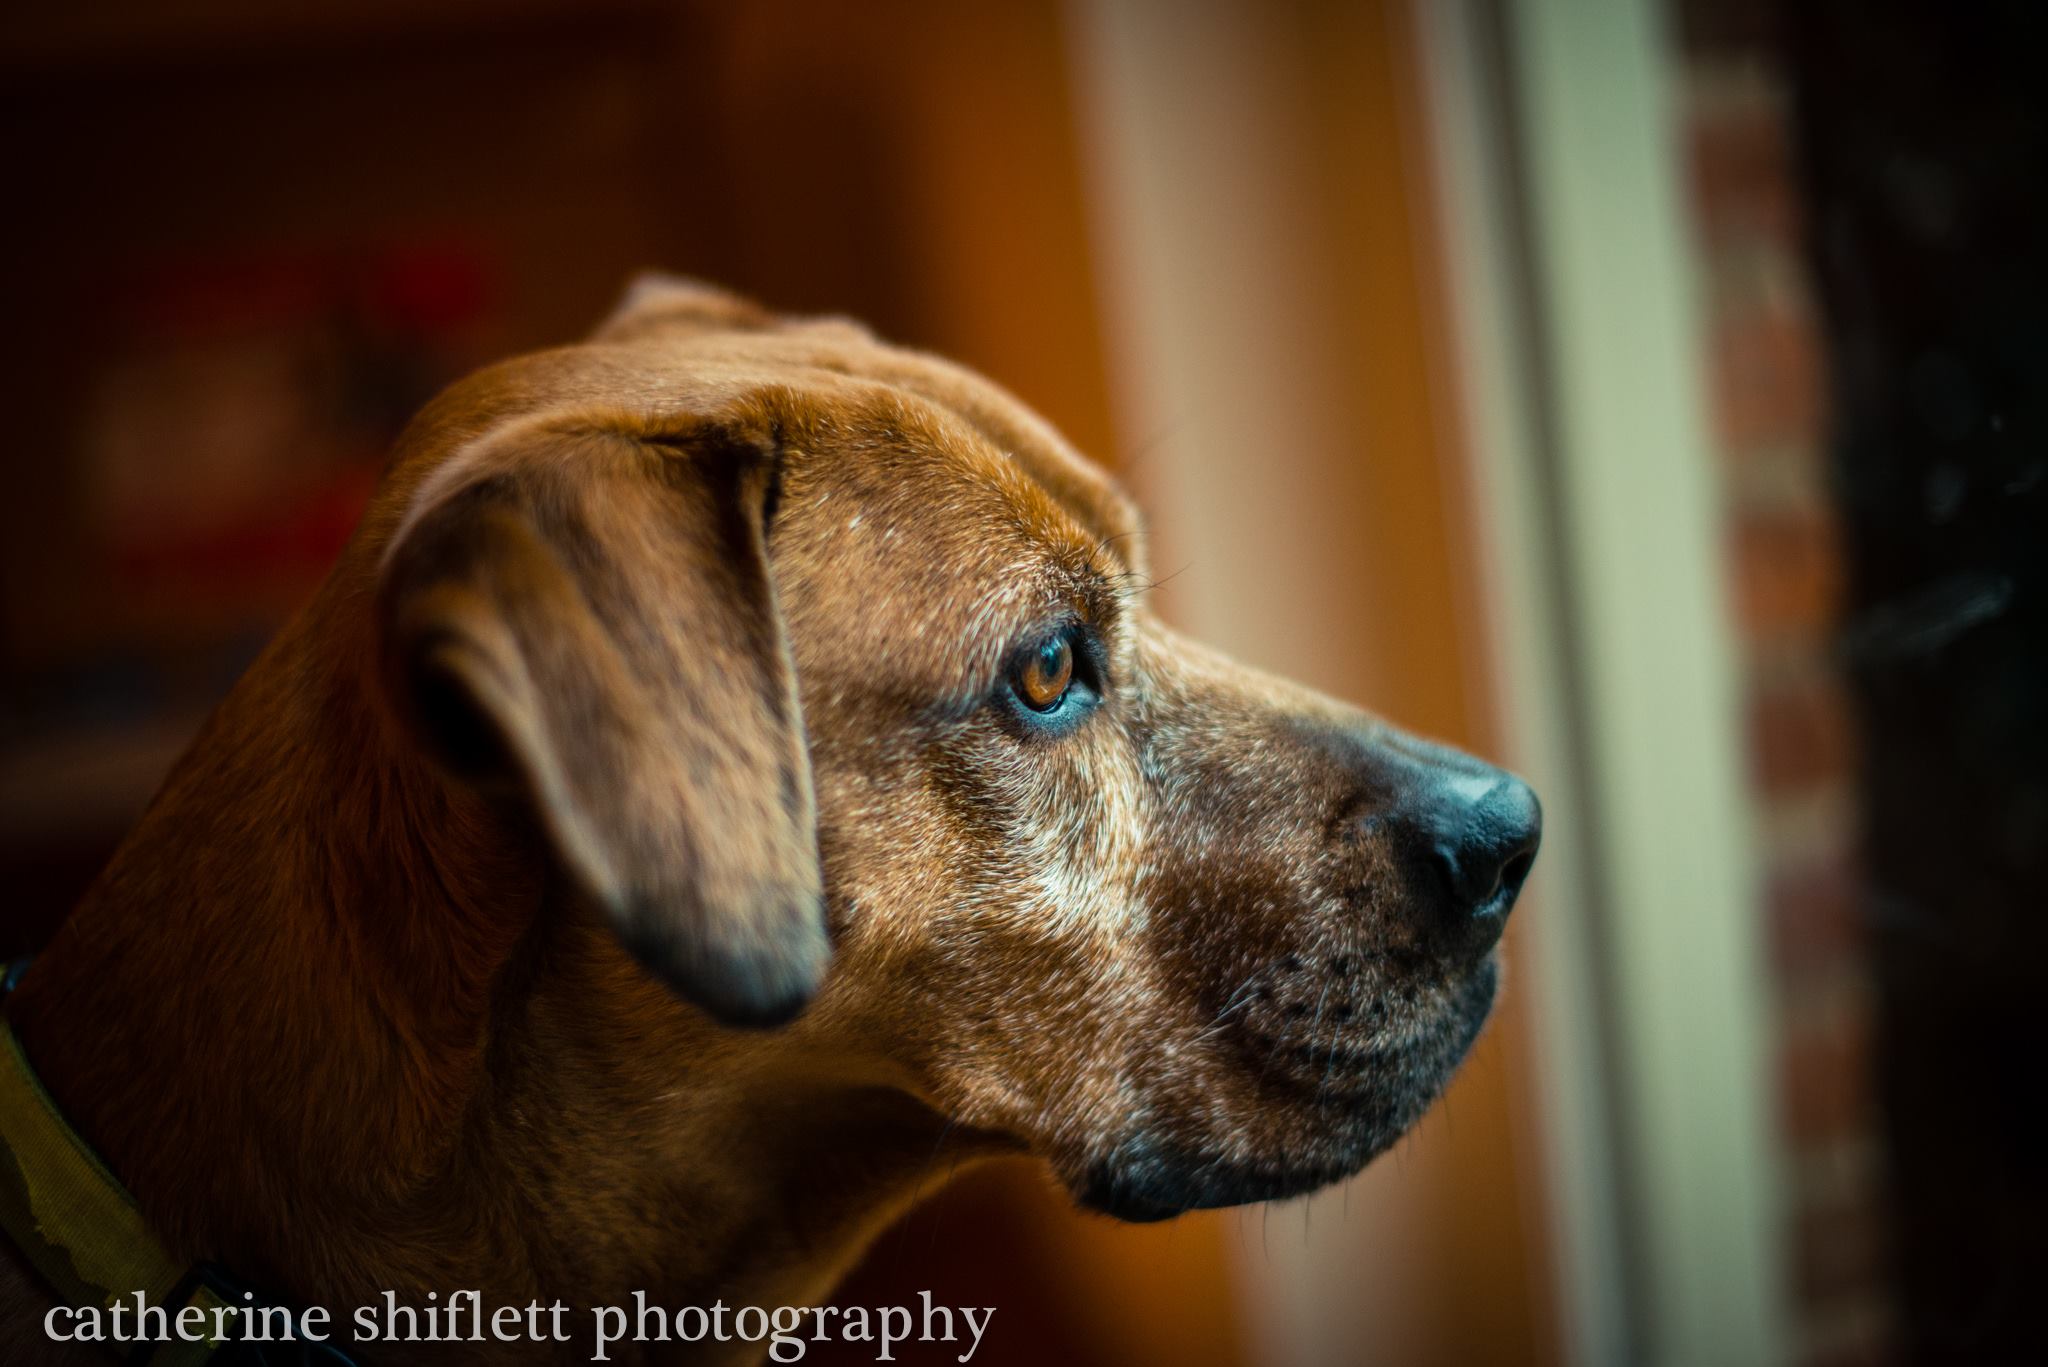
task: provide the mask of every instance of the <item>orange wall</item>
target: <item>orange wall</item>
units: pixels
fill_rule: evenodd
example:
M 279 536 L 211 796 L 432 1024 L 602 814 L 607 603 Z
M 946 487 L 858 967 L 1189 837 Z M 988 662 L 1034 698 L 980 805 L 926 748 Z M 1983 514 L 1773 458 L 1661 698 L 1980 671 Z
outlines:
M 1489 753 L 1491 681 L 1446 340 L 1447 321 L 1410 12 L 1401 0 L 1268 0 L 1171 10 L 1128 7 L 1086 28 L 1095 58 L 1086 69 L 1111 274 L 1104 275 L 1126 430 L 1146 443 L 1130 474 L 1153 507 L 1164 611 L 1248 659 L 1374 709 L 1403 726 Z M 1255 1348 L 1272 1364 L 1529 1362 L 1555 1357 L 1527 1115 L 1516 1094 L 1523 1013 L 1513 972 L 1495 1023 L 1442 1102 L 1409 1137 L 1340 1194 L 1244 1218 L 1240 1267 Z

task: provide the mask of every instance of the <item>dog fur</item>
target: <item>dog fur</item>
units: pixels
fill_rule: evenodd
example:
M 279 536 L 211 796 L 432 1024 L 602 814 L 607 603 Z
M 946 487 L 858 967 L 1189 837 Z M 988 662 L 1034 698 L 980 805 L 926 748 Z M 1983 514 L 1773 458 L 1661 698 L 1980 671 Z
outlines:
M 913 1194 L 933 1153 L 1040 1155 L 1080 1201 L 1130 1219 L 1302 1193 L 1357 1171 L 1427 1107 L 1481 1028 L 1495 989 L 1493 944 L 1446 940 L 1393 816 L 1418 783 L 1493 784 L 1493 770 L 1187 643 L 1147 613 L 1144 543 L 1127 499 L 1043 423 L 990 383 L 840 320 L 783 320 L 715 290 L 673 282 L 642 288 L 589 343 L 502 363 L 452 387 L 407 429 L 363 524 L 328 581 L 213 715 L 118 855 L 27 976 L 7 1012 L 50 1092 L 178 1254 L 211 1258 L 284 1297 L 332 1308 L 474 1287 L 488 1303 L 792 1303 L 816 1301 Z M 1075 631 L 1100 700 L 1059 734 L 1001 701 L 1016 654 L 1058 630 Z M 27 1361 L 49 1300 L 17 1268 L 0 1314 L 0 1352 Z

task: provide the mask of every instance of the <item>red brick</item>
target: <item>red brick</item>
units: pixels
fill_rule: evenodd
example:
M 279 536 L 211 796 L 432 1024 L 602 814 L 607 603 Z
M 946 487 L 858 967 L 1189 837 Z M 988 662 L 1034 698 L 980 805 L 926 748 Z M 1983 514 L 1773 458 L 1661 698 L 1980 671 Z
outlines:
M 1733 520 L 1731 553 L 1738 621 L 1745 636 L 1754 642 L 1781 638 L 1790 635 L 1817 638 L 1829 631 L 1836 613 L 1841 585 L 1840 549 L 1833 521 L 1824 508 L 1814 505 L 1740 511 Z
M 1730 501 L 1726 537 L 1730 598 L 1753 662 L 1785 647 L 1807 660 L 1834 625 L 1843 569 L 1836 531 L 1813 469 L 1826 444 L 1828 384 L 1824 346 L 1807 294 L 1805 223 L 1783 62 L 1761 29 L 1729 23 L 1727 6 L 1684 0 L 1677 11 L 1690 32 L 1705 26 L 1732 38 L 1683 58 L 1685 151 L 1693 237 L 1707 291 L 1704 377 Z M 1763 907 L 1775 979 L 1785 1000 L 1775 1040 L 1780 1143 L 1796 1176 L 1785 1227 L 1790 1240 L 1793 1326 L 1802 1367 L 1877 1367 L 1900 1360 L 1892 1315 L 1882 1166 L 1851 1173 L 1830 1165 L 1830 1155 L 1871 1151 L 1873 1122 L 1871 1021 L 1866 997 L 1841 985 L 1860 981 L 1864 957 L 1858 865 L 1848 837 L 1789 819 L 1771 832 Z M 1768 812 L 1806 811 L 1814 798 L 1854 781 L 1854 730 L 1839 680 L 1816 672 L 1752 679 L 1746 731 L 1752 780 Z
M 1751 692 L 1748 710 L 1748 738 L 1752 779 L 1756 788 L 1768 796 L 1781 797 L 1840 782 L 1852 774 L 1855 762 L 1854 731 L 1849 701 L 1840 686 L 1827 674 L 1817 672 L 1810 677 L 1764 684 Z
M 1710 388 L 1714 429 L 1723 449 L 1736 455 L 1764 446 L 1817 446 L 1824 438 L 1826 385 L 1822 343 L 1813 321 L 1794 299 L 1760 298 L 1719 304 L 1711 316 Z
M 1842 1001 L 1806 1017 L 1790 1020 L 1779 1041 L 1778 1060 L 1781 1133 L 1795 1150 L 1835 1142 L 1867 1131 L 1871 1117 L 1872 1039 L 1868 1012 L 1860 1002 Z
M 1889 1218 L 1875 1187 L 1866 1186 L 1819 1201 L 1802 1204 L 1795 1217 L 1791 1243 L 1795 1295 L 1803 1305 L 1815 1308 L 1846 1303 L 1886 1292 L 1889 1274 Z
M 1802 217 L 1783 110 L 1776 101 L 1762 97 L 1732 105 L 1717 101 L 1698 102 L 1687 120 L 1687 167 L 1696 229 L 1707 251 L 1762 239 L 1780 244 L 1790 251 L 1799 251 Z
M 1886 1321 L 1880 1317 L 1853 1342 L 1833 1344 L 1803 1354 L 1800 1359 L 1801 1367 L 1898 1367 L 1904 1360 L 1894 1343 Z
M 1781 983 L 1824 975 L 1829 970 L 1860 963 L 1866 948 L 1858 912 L 1861 884 L 1852 856 L 1838 849 L 1793 865 L 1767 870 L 1765 899 L 1773 970 Z

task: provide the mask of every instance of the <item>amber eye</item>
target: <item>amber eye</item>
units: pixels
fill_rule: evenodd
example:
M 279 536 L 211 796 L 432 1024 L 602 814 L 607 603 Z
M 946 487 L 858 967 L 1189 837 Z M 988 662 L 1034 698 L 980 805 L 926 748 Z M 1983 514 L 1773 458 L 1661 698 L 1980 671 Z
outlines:
M 1017 695 L 1029 707 L 1038 712 L 1049 712 L 1056 708 L 1066 695 L 1073 676 L 1074 654 L 1072 642 L 1063 634 L 1048 639 L 1021 663 L 1013 681 Z

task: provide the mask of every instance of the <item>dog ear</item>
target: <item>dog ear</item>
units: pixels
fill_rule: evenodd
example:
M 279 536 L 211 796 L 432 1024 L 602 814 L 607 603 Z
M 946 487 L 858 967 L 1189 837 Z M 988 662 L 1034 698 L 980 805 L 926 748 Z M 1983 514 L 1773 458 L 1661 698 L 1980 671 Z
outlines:
M 591 336 L 594 342 L 615 342 L 672 329 L 742 331 L 771 326 L 777 321 L 774 315 L 747 298 L 702 281 L 663 272 L 644 271 L 631 282 L 617 305 Z
M 402 714 L 450 770 L 479 786 L 509 786 L 532 807 L 569 879 L 608 915 L 628 951 L 681 994 L 726 1024 L 773 1025 L 794 1016 L 813 994 L 828 959 L 809 767 L 793 672 L 765 547 L 778 479 L 778 457 L 770 444 L 703 431 L 671 444 L 608 434 L 524 437 L 514 452 L 491 451 L 490 473 L 418 503 L 389 546 L 380 587 L 383 667 Z

